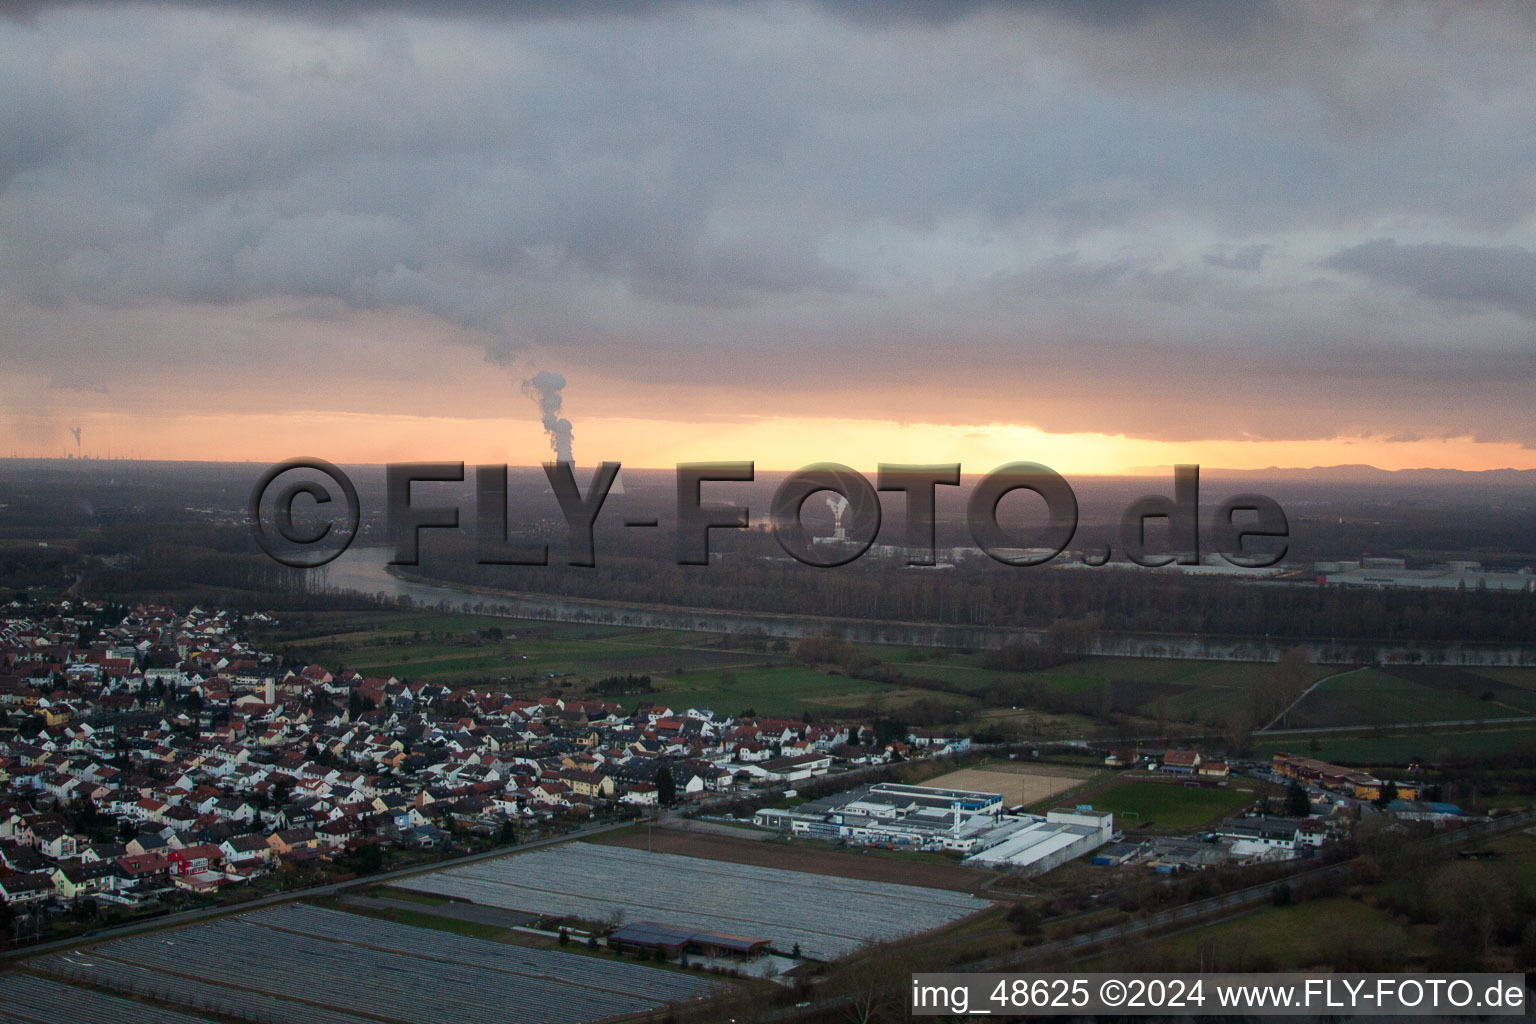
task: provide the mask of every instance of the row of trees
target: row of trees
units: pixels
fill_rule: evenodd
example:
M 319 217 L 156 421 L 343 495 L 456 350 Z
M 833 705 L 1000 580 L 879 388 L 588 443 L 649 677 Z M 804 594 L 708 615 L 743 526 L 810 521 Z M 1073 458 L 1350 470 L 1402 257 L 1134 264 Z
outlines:
M 663 558 L 604 556 L 595 568 L 481 566 L 467 548 L 424 559 L 423 572 L 435 578 L 536 593 L 734 610 L 979 625 L 1046 628 L 1057 622 L 1092 624 L 1092 631 L 1267 636 L 1346 642 L 1354 640 L 1426 643 L 1473 642 L 1522 642 L 1536 634 L 1536 602 L 1519 593 L 1354 590 L 1306 585 L 1258 587 L 1237 582 L 1142 571 L 1063 572 L 1045 568 L 1014 568 L 977 561 L 949 574 L 911 573 L 887 564 L 858 562 L 832 570 L 744 557 L 730 562 L 730 568 L 679 566 Z M 1082 639 L 1069 629 L 1058 638 L 1062 651 L 1082 650 Z

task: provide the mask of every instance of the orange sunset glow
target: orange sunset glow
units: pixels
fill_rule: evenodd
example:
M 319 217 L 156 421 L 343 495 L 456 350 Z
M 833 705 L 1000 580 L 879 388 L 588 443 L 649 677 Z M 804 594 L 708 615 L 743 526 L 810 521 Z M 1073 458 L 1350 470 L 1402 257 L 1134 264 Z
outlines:
M 1536 451 L 1510 443 L 1488 443 L 1466 438 L 1403 441 L 1364 437 L 1313 441 L 1158 441 L 1092 433 L 1057 434 L 1003 424 L 953 425 L 862 420 L 800 418 L 708 423 L 593 417 L 581 421 L 578 462 L 615 461 L 637 468 L 668 468 L 679 462 L 749 459 L 765 470 L 789 470 L 814 462 L 833 461 L 868 470 L 881 463 L 961 463 L 965 473 L 985 471 L 1010 461 L 1036 461 L 1073 475 L 1116 475 L 1156 471 L 1179 462 L 1235 470 L 1364 464 L 1388 470 L 1449 466 L 1469 471 L 1536 468 Z M 341 463 L 437 460 L 530 465 L 553 457 L 536 421 L 530 419 L 289 412 L 279 415 L 206 415 L 163 417 L 117 414 L 84 416 L 88 436 L 125 439 L 115 453 L 92 446 L 82 453 L 94 458 L 272 462 L 302 453 Z M 67 442 L 21 451 L 27 456 L 64 457 L 73 454 Z

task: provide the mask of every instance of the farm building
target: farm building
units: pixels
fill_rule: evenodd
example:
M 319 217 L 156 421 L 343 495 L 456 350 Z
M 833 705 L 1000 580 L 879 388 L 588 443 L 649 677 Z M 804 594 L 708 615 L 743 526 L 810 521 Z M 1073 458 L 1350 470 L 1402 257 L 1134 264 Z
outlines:
M 770 944 L 769 940 L 752 938 L 716 932 L 696 932 L 671 927 L 653 922 L 640 921 L 627 924 L 610 934 L 607 940 L 608 947 L 627 953 L 654 953 L 659 950 L 667 959 L 675 960 L 689 954 L 715 958 L 754 959 L 767 951 Z

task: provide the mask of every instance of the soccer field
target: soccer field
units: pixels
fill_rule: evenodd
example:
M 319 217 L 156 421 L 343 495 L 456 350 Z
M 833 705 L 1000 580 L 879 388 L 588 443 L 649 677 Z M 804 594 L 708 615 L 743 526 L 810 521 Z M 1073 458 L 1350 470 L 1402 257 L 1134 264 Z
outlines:
M 1121 780 L 1088 799 L 1094 809 L 1114 812 L 1117 827 L 1128 829 L 1150 824 L 1162 830 L 1189 830 L 1216 823 L 1259 798 L 1262 794 L 1249 790 L 1234 788 L 1204 788 L 1188 787 L 1176 782 L 1145 780 Z

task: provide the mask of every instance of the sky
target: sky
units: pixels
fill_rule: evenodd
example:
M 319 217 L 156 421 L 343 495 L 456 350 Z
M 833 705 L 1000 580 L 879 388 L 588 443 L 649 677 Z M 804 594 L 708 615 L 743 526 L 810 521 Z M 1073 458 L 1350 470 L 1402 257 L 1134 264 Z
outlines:
M 968 473 L 1023 459 L 1078 473 L 1116 473 L 1186 461 L 1218 467 L 1536 468 L 1536 6 L 1520 4 L 905 0 L 670 2 L 419 0 L 0 3 L 0 455 L 259 460 L 539 462 L 553 454 L 525 380 L 558 373 L 576 461 L 662 467 L 704 459 L 751 459 L 768 469 L 822 462 L 962 462 Z

